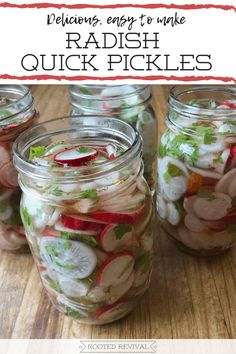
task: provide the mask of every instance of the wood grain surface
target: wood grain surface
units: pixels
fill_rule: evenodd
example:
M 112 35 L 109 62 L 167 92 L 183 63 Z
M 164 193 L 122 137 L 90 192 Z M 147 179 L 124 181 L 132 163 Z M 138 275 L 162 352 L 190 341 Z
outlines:
M 157 267 L 151 288 L 137 308 L 128 317 L 113 324 L 104 326 L 96 326 L 82 325 L 64 316 L 52 307 L 41 285 L 37 272 L 30 254 L 13 254 L 5 252 L 0 252 L 0 338 L 91 338 L 95 339 L 140 338 L 236 338 L 236 249 L 232 250 L 224 255 L 213 258 L 199 258 L 187 255 L 178 251 L 170 241 L 161 235 L 157 234 L 158 242 Z M 40 86 L 31 86 L 35 100 L 36 106 L 40 113 L 40 120 L 68 115 L 70 109 L 68 101 L 67 86 Z M 159 131 L 163 131 L 165 114 L 167 110 L 167 99 L 170 86 L 153 86 L 153 92 L 154 96 L 153 101 L 159 124 Z

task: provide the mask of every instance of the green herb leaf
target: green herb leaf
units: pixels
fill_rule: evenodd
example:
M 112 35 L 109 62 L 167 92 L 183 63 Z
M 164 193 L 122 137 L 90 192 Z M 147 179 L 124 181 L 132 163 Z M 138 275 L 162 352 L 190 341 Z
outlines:
M 89 246 L 96 247 L 98 246 L 98 241 L 91 235 L 84 234 L 80 234 L 68 233 L 62 232 L 61 231 L 60 236 L 62 239 L 73 240 L 79 241 L 85 243 L 89 245 Z
M 118 276 L 118 279 L 120 279 L 130 267 L 133 263 L 133 260 L 131 260 L 121 272 Z
M 167 155 L 167 151 L 168 151 L 166 147 L 166 146 L 163 145 L 161 141 L 158 147 L 158 156 L 161 158 L 165 157 Z
M 182 160 L 186 159 L 192 163 L 193 163 L 197 160 L 199 156 L 199 151 L 198 142 L 188 139 L 188 137 L 182 134 L 180 134 L 174 138 L 170 143 L 170 146 L 168 150 L 168 154 L 171 156 L 176 157 Z
M 44 155 L 46 151 L 46 147 L 44 146 L 39 146 L 35 147 L 32 147 L 30 148 L 30 152 L 29 159 L 32 160 L 36 157 L 40 157 Z
M 67 315 L 73 318 L 78 319 L 83 317 L 79 312 L 69 307 L 66 307 L 65 310 L 66 315 Z
M 204 144 L 210 144 L 215 143 L 217 139 L 216 138 L 215 133 L 210 132 L 206 132 L 204 136 L 204 141 L 203 139 Z
M 150 253 L 151 252 L 147 252 L 139 258 L 138 259 L 136 262 L 136 265 L 135 265 L 141 272 L 143 274 L 147 272 L 149 270 L 152 259 L 152 257 Z
M 201 107 L 200 103 L 195 99 L 193 99 L 189 101 L 188 104 L 195 107 Z
M 93 150 L 91 148 L 85 147 L 80 147 L 76 149 L 77 152 L 82 153 L 91 153 Z
M 114 232 L 116 236 L 116 240 L 121 240 L 121 239 L 126 233 L 131 231 L 132 229 L 132 225 L 128 224 L 121 224 L 119 225 L 114 228 Z
M 93 95 L 93 94 L 92 90 L 90 90 L 84 87 L 78 87 L 79 92 L 80 92 L 86 95 Z
M 84 191 L 83 191 L 79 193 L 79 197 L 83 199 L 96 199 L 98 197 L 96 189 L 92 189 Z
M 171 163 L 168 163 L 166 172 L 165 172 L 163 176 L 165 181 L 167 182 L 173 177 L 182 176 L 184 175 L 182 171 L 183 170 L 181 170 L 175 165 Z
M 218 157 L 212 161 L 217 164 L 217 163 L 221 164 L 225 163 L 224 162 L 221 156 Z
M 49 283 L 50 283 L 50 287 L 56 291 L 57 292 L 62 293 L 62 290 L 58 281 L 56 280 L 50 280 Z
M 213 193 L 212 192 L 202 188 L 201 187 L 198 191 L 197 195 L 201 198 L 205 198 L 209 200 L 210 201 L 214 200 L 215 198 Z
M 22 207 L 21 210 L 21 215 L 24 226 L 30 230 L 32 230 L 33 226 L 33 223 L 30 215 L 26 207 Z

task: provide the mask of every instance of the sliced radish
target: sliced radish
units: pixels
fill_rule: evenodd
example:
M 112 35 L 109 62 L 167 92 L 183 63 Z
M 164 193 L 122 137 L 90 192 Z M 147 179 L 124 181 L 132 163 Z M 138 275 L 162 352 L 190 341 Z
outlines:
M 20 246 L 19 247 L 27 244 L 27 242 L 26 238 L 19 234 L 18 232 L 14 231 L 9 231 L 9 241 L 16 245 Z
M 43 232 L 43 236 L 46 237 L 60 237 L 61 233 L 61 232 L 54 230 L 56 229 L 50 228 L 46 228 Z
M 184 219 L 184 223 L 187 228 L 191 231 L 197 232 L 201 232 L 206 229 L 205 225 L 204 224 L 196 215 L 192 214 L 187 214 Z
M 19 187 L 18 186 L 18 174 L 16 170 L 13 165 L 12 161 L 9 161 L 2 166 L 0 170 L 0 184 L 9 188 Z
M 232 109 L 236 109 L 236 104 L 232 102 L 226 101 L 225 102 L 221 102 L 219 106 L 217 107 L 218 109 L 221 108 L 227 108 L 225 107 Z
M 117 155 L 117 147 L 112 144 L 108 144 L 106 147 L 106 149 L 108 156 L 109 159 L 114 159 Z
M 227 193 L 228 191 L 229 186 L 232 181 L 236 178 L 236 167 L 228 172 L 220 179 L 218 183 L 217 183 L 215 188 L 216 192 Z
M 89 161 L 95 159 L 98 153 L 95 149 L 88 147 L 81 147 L 83 146 L 75 148 L 67 149 L 55 155 L 54 160 L 56 162 L 69 165 L 72 166 L 80 166 Z
M 221 174 L 223 174 L 229 157 L 230 155 L 230 149 L 228 148 L 227 150 L 226 148 L 220 156 L 221 162 L 216 163 L 215 167 L 215 171 Z
M 58 281 L 61 289 L 63 293 L 67 296 L 72 297 L 81 297 L 86 296 L 89 290 L 90 286 L 84 282 L 77 281 L 72 279 L 69 279 L 65 277 L 58 277 Z
M 140 238 L 140 242 L 142 247 L 144 251 L 151 251 L 153 248 L 154 240 L 153 229 L 150 225 L 150 228 L 149 226 L 145 232 L 144 232 Z
M 228 188 L 228 193 L 232 199 L 233 198 L 236 196 L 236 179 L 235 179 L 231 180 L 231 181 Z
M 222 218 L 221 221 L 223 223 L 229 224 L 236 223 L 236 208 L 231 208 L 233 209 L 230 209 L 229 213 Z
M 216 139 L 218 140 L 214 143 L 208 144 L 199 144 L 199 154 L 202 155 L 208 153 L 216 153 L 222 151 L 227 147 L 225 142 L 224 139 L 220 138 L 221 139 Z
M 210 154 L 209 153 L 202 155 L 195 161 L 194 165 L 199 168 L 204 169 L 209 169 L 213 168 L 215 164 L 214 159 L 215 161 L 216 157 L 214 154 Z
M 123 252 L 115 254 L 107 258 L 107 259 L 98 270 L 98 274 L 97 281 L 98 285 L 103 286 L 115 286 L 120 284 L 128 279 L 133 270 L 134 264 L 134 258 L 132 253 L 127 251 L 128 252 Z
M 173 202 L 168 202 L 167 205 L 167 215 L 168 220 L 171 225 L 177 225 L 180 221 L 181 217 L 180 214 L 175 205 Z
M 133 235 L 133 228 L 131 224 L 122 224 L 118 225 L 107 225 L 103 230 L 100 235 L 99 239 L 100 243 L 101 246 L 104 251 L 109 252 L 113 251 L 118 248 L 126 244 L 127 244 L 127 242 L 131 240 Z
M 124 303 L 122 303 L 118 300 L 119 301 L 113 304 L 107 305 L 95 312 L 94 316 L 100 320 L 105 321 L 113 321 L 123 316 L 123 314 L 127 312 L 127 305 Z
M 54 226 L 55 230 L 65 233 L 77 234 L 79 235 L 81 234 L 90 236 L 94 236 L 99 235 L 99 231 L 89 230 L 77 230 L 65 227 L 60 221 L 57 221 L 55 225 Z
M 99 249 L 94 249 L 94 251 L 97 257 L 97 266 L 100 267 L 105 261 L 108 257 L 109 256 L 108 254 L 104 252 Z
M 214 199 L 212 200 L 207 199 L 209 198 L 197 198 L 193 204 L 193 208 L 198 217 L 199 217 L 204 220 L 208 220 L 212 221 L 221 219 L 222 218 L 226 215 L 227 215 L 228 211 L 231 207 L 231 199 L 228 195 L 221 193 L 213 193 Z
M 167 197 L 169 201 L 176 201 L 182 197 L 185 193 L 187 190 L 188 181 L 186 177 L 180 176 L 176 177 L 174 177 L 167 183 L 163 185 L 164 189 L 165 196 Z
M 230 149 L 230 153 L 227 161 L 227 167 L 230 169 L 234 168 L 236 165 L 236 145 L 232 145 Z M 236 143 L 236 140 L 235 141 Z
M 161 195 L 157 195 L 157 209 L 159 216 L 163 219 L 165 219 L 167 216 L 167 204 L 163 197 Z
M 134 280 L 134 272 L 132 272 L 128 279 L 125 282 L 113 287 L 112 286 L 109 293 L 108 302 L 110 304 L 114 303 L 118 300 L 124 295 L 126 294 L 133 284 Z
M 55 208 L 54 212 L 53 213 L 49 218 L 48 222 L 48 226 L 53 226 L 58 220 L 60 218 L 61 210 L 60 208 Z
M 183 206 L 187 213 L 194 214 L 194 210 L 193 207 L 194 203 L 198 197 L 196 196 L 198 195 L 192 195 L 192 196 L 185 198 L 184 199 Z
M 120 224 L 132 224 L 134 223 L 145 213 L 146 209 L 146 205 L 145 205 L 134 211 L 123 213 L 117 212 L 111 213 L 113 212 L 100 212 L 90 213 L 89 215 L 93 218 L 107 223 Z
M 79 215 L 61 215 L 61 221 L 64 226 L 74 230 L 85 230 L 100 231 L 104 228 L 104 224 L 99 223 L 92 220 L 91 218 Z M 93 215 L 91 214 L 90 214 L 91 216 Z
M 48 268 L 52 269 L 65 276 L 71 279 L 84 279 L 88 277 L 94 270 L 96 266 L 97 262 L 97 257 L 92 248 L 83 243 L 76 241 L 71 241 L 55 238 L 42 237 L 40 241 L 40 253 L 42 258 L 46 264 Z
M 108 297 L 108 293 L 107 292 L 106 293 L 104 288 L 97 286 L 95 287 L 89 291 L 88 296 L 88 297 L 92 302 L 97 303 L 104 302 L 106 301 Z
M 192 171 L 204 177 L 209 178 L 216 179 L 220 179 L 222 178 L 222 174 L 215 172 L 211 171 L 198 168 L 188 165 L 188 168 Z

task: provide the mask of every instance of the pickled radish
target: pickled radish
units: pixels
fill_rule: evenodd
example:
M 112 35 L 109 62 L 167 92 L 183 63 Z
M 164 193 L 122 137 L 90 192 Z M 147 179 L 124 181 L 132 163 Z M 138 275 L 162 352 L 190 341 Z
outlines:
M 167 213 L 167 206 L 166 202 L 162 196 L 160 195 L 158 195 L 157 198 L 157 210 L 159 214 L 160 217 L 164 219 L 166 218 L 168 214 Z
M 119 302 L 119 299 L 118 302 L 113 304 L 104 306 L 104 307 L 99 310 L 95 312 L 95 317 L 102 321 L 111 321 L 115 319 L 118 319 L 124 312 L 124 304 Z
M 89 213 L 90 216 L 95 219 L 101 221 L 108 223 L 121 224 L 132 224 L 138 220 L 144 213 L 146 209 L 146 206 L 144 206 L 139 209 L 131 212 L 123 213 L 115 213 L 103 212 Z
M 187 214 L 184 219 L 184 223 L 187 228 L 191 231 L 197 232 L 201 232 L 206 229 L 205 225 L 204 224 L 196 215 L 192 214 Z
M 236 178 L 236 167 L 225 174 L 216 185 L 215 190 L 217 191 L 215 192 L 227 193 L 228 191 L 229 186 L 232 181 Z
M 133 233 L 133 229 L 132 225 L 128 224 L 124 224 L 120 225 L 107 225 L 103 230 L 100 235 L 100 243 L 103 250 L 107 252 L 110 252 L 115 250 L 123 245 L 125 245 L 132 239 Z
M 179 199 L 180 197 L 184 195 L 184 194 L 187 190 L 187 178 L 182 176 L 178 176 L 180 177 L 173 177 L 169 183 L 164 184 L 164 192 L 169 201 L 175 201 Z
M 59 279 L 58 281 L 61 289 L 64 293 L 66 295 L 70 297 L 79 297 L 86 296 L 89 290 L 89 285 L 83 282 L 72 280 L 74 279 L 69 279 L 66 277 L 59 277 Z
M 0 171 L 0 185 L 5 186 L 3 187 L 11 188 L 18 187 L 18 176 L 17 172 L 14 167 L 11 161 L 8 162 L 1 166 Z
M 168 217 L 167 215 L 168 221 L 169 221 L 171 225 L 177 225 L 180 221 L 180 214 L 176 207 L 174 203 L 170 202 L 168 202 L 167 205 L 167 213 Z
M 96 266 L 97 262 L 96 254 L 94 252 L 91 247 L 88 246 L 81 242 L 69 241 L 51 237 L 53 238 L 42 237 L 40 244 L 40 250 L 41 256 L 44 260 L 46 265 L 50 268 L 67 277 L 71 279 L 85 279 L 92 273 Z
M 206 198 L 197 198 L 193 204 L 193 208 L 197 215 L 201 218 L 205 220 L 218 220 L 222 218 L 226 215 L 227 215 L 228 211 L 231 207 L 232 203 L 231 204 L 231 199 L 228 195 L 221 193 L 215 193 L 213 194 L 213 198 L 214 199 L 210 200 Z
M 115 254 L 107 258 L 107 259 L 102 265 L 99 269 L 98 274 L 97 281 L 98 285 L 103 286 L 115 286 L 120 284 L 126 281 L 132 273 L 135 261 L 132 253 L 128 252 L 123 252 Z
M 67 149 L 55 155 L 54 160 L 56 162 L 64 164 L 67 164 L 71 166 L 80 166 L 89 161 L 95 159 L 98 153 L 97 150 L 87 147 L 81 147 L 83 146 L 75 148 Z
M 74 229 L 66 227 L 59 221 L 57 221 L 54 226 L 55 230 L 59 231 L 63 233 L 80 234 L 89 235 L 94 236 L 99 235 L 100 230 L 90 230 Z
M 114 303 L 127 293 L 128 290 L 130 289 L 134 282 L 135 277 L 133 272 L 128 278 L 125 282 L 120 284 L 116 286 L 112 286 L 109 293 L 108 299 L 108 303 Z
M 77 215 L 61 215 L 61 221 L 64 226 L 75 230 L 85 230 L 100 231 L 104 228 L 104 224 L 102 224 L 92 220 L 91 218 L 83 216 Z

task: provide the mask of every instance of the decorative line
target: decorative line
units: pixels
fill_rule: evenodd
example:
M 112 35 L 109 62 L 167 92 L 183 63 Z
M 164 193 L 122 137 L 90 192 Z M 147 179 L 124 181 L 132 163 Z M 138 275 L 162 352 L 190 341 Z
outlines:
M 14 4 L 6 2 L 0 3 L 0 7 L 5 8 L 17 8 L 21 9 L 30 8 L 44 9 L 49 8 L 64 9 L 62 8 L 69 9 L 83 9 L 87 8 L 102 9 L 126 8 L 156 9 L 160 8 L 169 9 L 190 10 L 205 9 L 216 9 L 223 10 L 227 11 L 232 10 L 236 12 L 236 7 L 232 5 L 226 5 L 204 4 L 187 4 L 183 5 L 173 4 L 161 4 L 163 3 L 157 4 L 115 4 L 109 5 L 87 4 L 62 4 L 46 3 L 18 4 Z
M 96 77 L 94 76 L 73 76 L 41 75 L 21 76 L 17 76 L 6 74 L 0 75 L 0 79 L 11 80 L 38 80 L 36 81 L 45 80 L 53 80 L 62 81 L 62 80 L 71 81 L 97 80 L 103 81 L 108 80 L 124 80 L 131 79 L 135 80 L 152 81 L 162 80 L 171 81 L 181 81 L 185 82 L 194 81 L 208 81 L 212 80 L 216 81 L 220 81 L 224 83 L 234 82 L 236 85 L 236 79 L 232 77 L 204 76 L 185 76 L 181 77 L 175 76 L 161 76 L 163 75 L 157 76 L 131 76 L 133 75 L 125 76 Z

